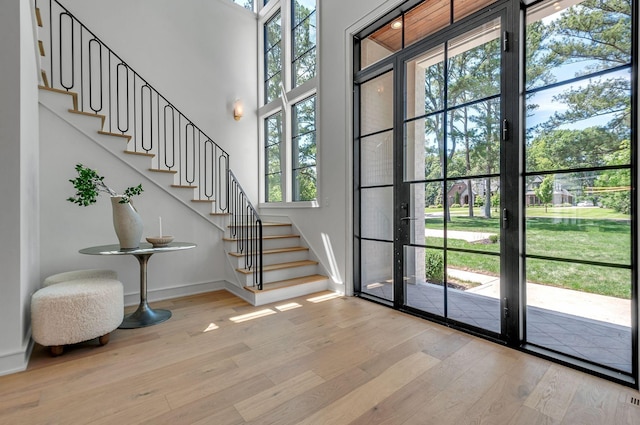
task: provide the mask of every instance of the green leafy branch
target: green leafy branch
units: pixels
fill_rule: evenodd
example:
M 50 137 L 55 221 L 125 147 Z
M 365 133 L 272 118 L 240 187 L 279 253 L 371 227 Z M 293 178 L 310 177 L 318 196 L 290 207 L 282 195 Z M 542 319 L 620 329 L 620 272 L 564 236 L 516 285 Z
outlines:
M 85 167 L 81 164 L 78 164 L 74 167 L 78 174 L 77 178 L 69 180 L 73 185 L 76 190 L 76 195 L 68 198 L 66 200 L 81 206 L 88 206 L 96 202 L 98 197 L 101 192 L 107 193 L 111 196 L 121 196 L 104 183 L 104 177 L 99 175 L 95 170 Z M 129 203 L 131 196 L 139 195 L 144 191 L 140 183 L 138 186 L 126 188 L 119 203 Z

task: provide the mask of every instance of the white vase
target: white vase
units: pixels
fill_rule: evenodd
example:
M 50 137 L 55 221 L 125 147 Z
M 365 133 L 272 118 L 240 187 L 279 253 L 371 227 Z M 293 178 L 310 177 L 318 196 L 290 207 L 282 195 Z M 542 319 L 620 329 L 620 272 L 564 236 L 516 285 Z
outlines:
M 113 225 L 120 244 L 121 249 L 129 249 L 138 248 L 139 246 L 143 231 L 143 223 L 140 216 L 130 202 L 124 203 L 118 202 L 123 198 L 119 196 L 115 197 L 111 197 L 113 216 Z

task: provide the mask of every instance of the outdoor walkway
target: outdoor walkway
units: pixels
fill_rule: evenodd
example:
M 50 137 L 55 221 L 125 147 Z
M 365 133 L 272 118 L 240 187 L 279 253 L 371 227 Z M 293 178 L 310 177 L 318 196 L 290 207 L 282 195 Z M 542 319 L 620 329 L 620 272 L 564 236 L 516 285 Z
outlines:
M 526 310 L 527 342 L 599 364 L 605 365 L 621 371 L 631 372 L 631 327 L 536 306 L 530 305 Z M 449 288 L 447 294 L 448 308 L 447 317 L 454 320 L 494 332 L 499 333 L 501 308 L 498 298 L 479 293 L 457 290 Z M 432 284 L 407 284 L 406 305 L 433 314 L 444 316 L 444 287 Z M 392 299 L 392 285 L 386 282 L 369 285 L 363 292 L 386 299 Z M 575 291 L 565 290 L 565 295 L 554 301 L 559 305 L 569 302 Z

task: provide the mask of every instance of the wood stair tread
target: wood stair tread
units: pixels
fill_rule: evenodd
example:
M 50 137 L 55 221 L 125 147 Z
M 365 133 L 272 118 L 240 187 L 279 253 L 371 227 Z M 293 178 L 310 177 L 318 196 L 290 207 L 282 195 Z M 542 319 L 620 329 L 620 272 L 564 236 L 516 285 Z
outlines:
M 109 132 L 101 130 L 100 131 L 99 129 L 98 134 L 109 136 L 112 136 L 126 139 L 128 142 L 131 138 L 131 136 L 126 134 Z
M 179 185 L 173 184 L 170 186 L 174 188 L 189 189 L 197 189 L 198 187 L 199 186 L 185 185 Z
M 155 154 L 144 152 L 139 152 L 124 150 L 123 152 L 127 154 L 133 155 L 144 156 L 152 158 L 155 157 Z
M 68 109 L 68 112 L 79 115 L 98 118 L 101 119 L 101 122 L 103 126 L 106 119 L 106 115 L 98 114 L 93 112 L 89 112 L 72 109 Z
M 173 174 L 177 174 L 177 172 L 176 170 L 172 170 L 160 169 L 149 168 L 148 170 L 153 172 L 168 173 Z
M 212 199 L 192 199 L 191 202 L 198 203 L 215 203 L 216 201 Z
M 274 290 L 280 289 L 288 287 L 311 283 L 323 280 L 328 279 L 328 277 L 323 275 L 316 274 L 310 275 L 286 280 L 268 283 L 264 284 L 262 290 L 260 290 L 255 287 L 245 286 L 244 289 L 254 293 L 259 293 Z
M 263 236 L 262 239 L 264 240 L 277 239 L 296 238 L 300 238 L 300 235 L 290 234 L 286 235 L 273 235 Z M 239 240 L 240 239 L 234 238 L 225 237 L 224 236 L 223 241 L 231 242 L 235 242 Z M 251 240 L 255 240 L 258 238 L 254 238 Z
M 309 249 L 310 248 L 299 246 L 297 247 L 279 248 L 275 249 L 263 250 L 263 255 L 275 254 L 282 253 L 293 252 L 304 251 L 308 251 Z M 244 253 L 234 252 L 230 252 L 229 255 L 236 257 L 241 257 L 245 255 Z M 248 254 L 252 256 L 253 253 Z
M 281 270 L 298 267 L 311 266 L 318 265 L 318 261 L 308 260 L 303 260 L 299 261 L 285 263 L 281 263 L 263 266 L 263 272 L 273 271 L 277 270 Z M 235 269 L 240 273 L 247 275 L 253 273 L 253 270 L 243 269 Z

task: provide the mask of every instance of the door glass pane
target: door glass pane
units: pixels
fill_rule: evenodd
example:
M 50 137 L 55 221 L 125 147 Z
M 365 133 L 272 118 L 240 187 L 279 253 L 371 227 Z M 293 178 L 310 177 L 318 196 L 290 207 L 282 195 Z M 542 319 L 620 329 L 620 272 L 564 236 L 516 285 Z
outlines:
M 447 136 L 447 174 L 449 178 L 456 178 L 467 176 L 485 174 L 491 174 L 499 172 L 500 162 L 500 98 L 475 103 L 469 106 L 459 107 L 451 110 L 448 115 Z
M 361 221 L 362 237 L 367 238 L 393 241 L 393 187 L 384 187 L 382 188 L 363 188 L 361 191 Z
M 439 179 L 443 177 L 443 169 L 442 164 L 444 160 L 444 136 L 443 132 L 444 114 L 437 114 L 428 117 L 416 119 L 405 124 L 404 169 L 404 180 L 407 181 L 427 179 Z
M 406 305 L 420 310 L 440 316 L 444 316 L 444 251 L 440 249 L 430 249 L 421 247 L 405 246 L 404 253 L 404 269 L 405 293 Z
M 499 333 L 501 324 L 500 285 L 500 256 L 462 252 L 447 250 L 447 286 L 448 294 L 447 301 L 449 318 L 480 328 Z M 487 242 L 498 246 L 497 242 Z M 449 240 L 453 239 L 450 235 Z
M 393 128 L 393 72 L 389 72 L 362 84 L 360 94 L 360 106 L 361 110 L 360 115 L 361 124 L 360 129 L 360 134 L 364 136 L 372 133 Z
M 420 55 L 406 64 L 406 73 L 407 87 L 412 88 L 406 92 L 406 119 L 424 116 L 443 110 L 444 106 L 445 83 L 444 70 L 445 58 L 443 46 L 439 46 Z
M 595 72 L 614 68 L 631 63 L 631 1 L 604 0 L 596 2 L 573 0 L 565 2 L 549 1 L 541 3 L 527 10 L 526 18 L 528 67 L 526 85 L 527 90 L 570 79 Z
M 393 131 L 389 131 L 362 138 L 360 143 L 361 167 L 360 177 L 362 186 L 371 186 L 378 185 L 393 184 L 393 174 L 394 170 L 393 157 Z
M 501 81 L 500 77 L 501 67 L 501 32 L 500 20 L 496 19 L 462 35 L 448 42 L 448 78 L 447 85 L 448 103 L 450 107 L 467 103 L 499 94 Z
M 631 372 L 632 341 L 631 326 L 631 271 L 626 269 L 545 260 L 527 259 L 527 341 L 568 355 L 627 372 Z
M 393 300 L 393 243 L 363 240 L 361 243 L 361 288 L 362 292 L 391 301 Z
M 631 265 L 631 221 L 628 213 L 631 207 L 630 170 L 621 169 L 595 172 L 537 175 L 527 177 L 526 208 L 527 253 L 531 255 L 540 255 L 567 259 Z M 562 244 L 556 243 L 561 238 Z

